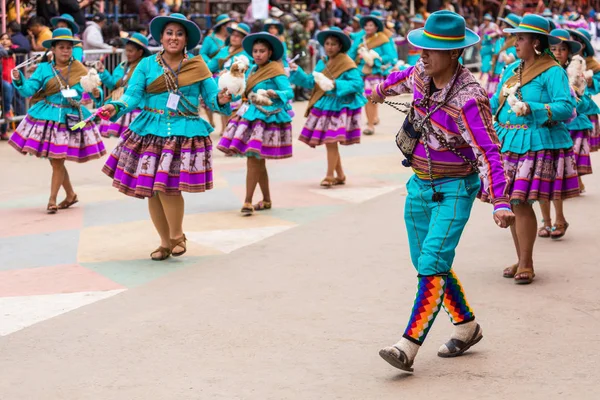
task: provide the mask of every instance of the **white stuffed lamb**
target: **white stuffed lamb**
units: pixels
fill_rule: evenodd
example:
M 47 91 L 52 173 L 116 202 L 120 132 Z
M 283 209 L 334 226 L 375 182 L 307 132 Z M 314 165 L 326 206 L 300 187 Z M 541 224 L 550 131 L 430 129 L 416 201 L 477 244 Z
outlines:
M 85 92 L 91 93 L 95 89 L 99 87 L 102 83 L 100 78 L 96 69 L 91 68 L 85 76 L 81 77 L 80 81 L 81 85 Z
M 504 96 L 507 97 L 507 101 L 513 111 L 517 116 L 521 116 L 525 115 L 527 108 L 526 104 L 518 99 L 516 95 L 518 89 L 520 85 L 516 84 L 510 87 L 504 86 L 503 91 Z
M 245 73 L 251 63 L 246 56 L 242 55 L 234 57 L 234 61 L 230 69 L 225 71 L 219 78 L 218 82 L 218 86 L 220 90 L 226 89 L 228 94 L 239 96 L 243 94 L 246 88 Z
M 573 88 L 578 96 L 582 96 L 587 86 L 587 81 L 585 76 L 586 66 L 586 62 L 580 55 L 576 55 L 572 57 L 572 58 L 567 68 L 567 72 L 569 80 L 569 83 Z
M 263 89 L 260 89 L 256 91 L 258 92 L 254 92 L 249 95 L 249 100 L 250 98 L 251 102 L 257 105 L 263 106 L 267 105 L 268 106 L 273 104 L 272 101 L 267 94 L 267 91 Z
M 312 74 L 315 80 L 315 82 L 322 90 L 327 92 L 328 91 L 332 90 L 334 87 L 334 81 L 325 76 L 324 74 L 320 72 L 314 71 Z
M 375 59 L 381 59 L 380 55 L 374 50 L 373 49 L 369 50 L 365 47 L 364 46 L 360 46 L 358 50 L 358 54 L 363 58 L 365 62 L 368 66 L 372 67 L 374 64 Z

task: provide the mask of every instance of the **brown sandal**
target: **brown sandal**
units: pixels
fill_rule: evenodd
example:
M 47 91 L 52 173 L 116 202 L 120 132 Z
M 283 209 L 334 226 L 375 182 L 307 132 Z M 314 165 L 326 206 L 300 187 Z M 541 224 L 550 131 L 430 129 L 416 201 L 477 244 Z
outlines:
M 244 203 L 240 212 L 241 212 L 243 216 L 251 216 L 254 212 L 254 208 L 251 203 Z
M 268 202 L 263 200 L 264 201 L 260 201 L 252 207 L 255 209 L 253 210 L 257 211 L 268 210 L 272 208 L 272 202 Z
M 171 253 L 172 255 L 171 249 L 160 246 L 154 251 L 150 254 L 152 260 L 155 261 L 161 261 L 165 260 L 170 257 Z M 160 257 L 157 258 L 153 257 L 153 253 L 154 255 L 156 253 L 160 253 Z
M 518 264 L 514 264 L 514 265 L 508 267 L 503 270 L 503 277 L 506 278 L 514 278 L 515 275 L 518 268 Z
M 62 210 L 63 209 L 67 209 L 73 205 L 77 203 L 78 203 L 78 198 L 76 194 L 72 201 L 70 201 L 67 199 L 58 204 L 58 209 Z
M 544 223 L 544 226 L 543 226 L 538 229 L 537 236 L 541 238 L 549 238 L 551 235 L 552 230 L 552 226 L 550 225 L 545 225 L 545 221 L 543 220 L 540 222 Z
M 181 238 L 177 239 L 171 239 L 171 251 L 176 247 L 182 247 L 184 250 L 180 252 L 174 253 L 176 252 L 172 252 L 173 257 L 177 257 L 181 256 L 186 253 L 187 249 L 187 239 L 185 235 L 185 233 Z
M 556 224 L 552 227 L 550 235 L 551 239 L 556 240 L 561 238 L 565 236 L 566 233 L 569 226 L 570 225 L 566 222 L 563 224 Z
M 335 185 L 345 185 L 346 181 L 346 176 L 345 176 L 341 178 L 337 177 L 335 179 Z
M 58 207 L 56 204 L 50 204 L 50 202 L 47 206 L 47 213 L 50 214 L 56 214 L 59 208 Z
M 533 269 L 534 268 L 518 268 L 516 272 L 515 277 L 514 279 L 516 284 L 528 284 L 532 283 L 534 278 L 535 278 L 535 273 Z M 520 275 L 521 277 L 519 278 L 516 277 Z M 523 277 L 524 274 L 527 277 Z
M 331 178 L 327 177 L 323 179 L 320 184 L 321 187 L 330 188 L 335 185 L 336 185 L 336 180 L 335 178 Z

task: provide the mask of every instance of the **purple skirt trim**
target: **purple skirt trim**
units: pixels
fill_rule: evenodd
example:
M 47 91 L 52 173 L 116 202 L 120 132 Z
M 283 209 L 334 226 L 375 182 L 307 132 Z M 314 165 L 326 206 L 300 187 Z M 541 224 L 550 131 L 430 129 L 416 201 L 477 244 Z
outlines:
M 292 130 L 291 123 L 266 123 L 260 120 L 251 121 L 235 116 L 229 122 L 222 137 L 219 142 L 217 148 L 221 151 L 228 155 L 239 155 L 250 156 L 267 159 L 280 159 L 292 157 Z

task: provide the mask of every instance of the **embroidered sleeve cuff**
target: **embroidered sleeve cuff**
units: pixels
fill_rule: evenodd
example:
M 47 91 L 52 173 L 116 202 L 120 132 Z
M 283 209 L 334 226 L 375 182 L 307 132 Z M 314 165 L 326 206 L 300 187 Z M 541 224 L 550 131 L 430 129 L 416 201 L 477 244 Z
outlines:
M 378 84 L 375 89 L 378 96 L 384 99 L 386 98 L 385 93 L 384 95 L 382 88 L 381 90 L 381 85 L 383 84 Z
M 500 197 L 502 198 L 497 198 L 493 200 L 494 208 L 494 212 L 501 209 L 506 209 L 511 210 L 511 206 L 506 197 Z

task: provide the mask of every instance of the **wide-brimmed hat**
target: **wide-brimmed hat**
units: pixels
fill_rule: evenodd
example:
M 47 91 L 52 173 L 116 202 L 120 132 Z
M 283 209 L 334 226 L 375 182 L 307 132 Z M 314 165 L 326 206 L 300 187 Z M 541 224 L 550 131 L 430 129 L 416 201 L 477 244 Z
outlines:
M 66 41 L 75 44 L 81 43 L 81 40 L 74 37 L 71 30 L 67 28 L 56 28 L 52 33 L 52 38 L 42 42 L 43 48 L 50 49 L 55 42 L 62 41 Z
M 545 8 L 542 15 L 544 17 L 548 17 L 552 18 L 553 16 L 553 14 L 550 8 Z
M 407 36 L 409 43 L 418 48 L 430 50 L 449 50 L 460 49 L 472 46 L 476 44 L 480 41 L 480 37 L 474 32 L 466 27 L 466 23 L 464 18 L 458 14 L 445 10 L 432 13 L 427 20 L 424 27 L 410 31 Z
M 498 18 L 498 20 L 503 22 L 515 28 L 520 24 L 522 18 L 519 16 L 513 13 L 509 13 L 505 18 Z
M 548 19 L 550 29 L 551 31 L 556 29 L 560 29 L 560 28 L 553 19 L 552 17 L 546 17 L 547 21 Z
M 571 40 L 571 36 L 567 30 L 563 29 L 555 29 L 550 32 L 549 43 L 552 45 L 556 45 L 560 43 L 564 43 L 568 45 L 571 54 L 578 54 L 582 47 L 582 44 L 574 40 Z
M 183 14 L 178 13 L 174 13 L 168 16 L 156 16 L 150 23 L 150 32 L 155 41 L 160 42 L 161 35 L 165 26 L 170 23 L 177 23 L 183 26 L 186 31 L 187 37 L 187 50 L 193 49 L 200 41 L 201 37 L 201 32 L 198 26 L 193 22 L 187 19 Z
M 580 39 L 584 46 L 584 55 L 588 56 L 592 56 L 595 54 L 595 50 L 591 42 L 591 37 L 590 33 L 586 30 L 582 28 L 575 29 L 577 30 L 571 29 L 566 29 L 574 38 Z
M 378 17 L 374 15 L 365 15 L 367 16 L 362 16 L 360 19 L 360 24 L 361 28 L 364 28 L 365 24 L 370 21 L 372 21 L 377 27 L 377 31 L 379 32 L 383 31 L 384 28 L 382 20 Z
M 251 55 L 252 51 L 254 45 L 257 40 L 263 40 L 267 42 L 271 45 L 273 51 L 271 58 L 272 61 L 277 61 L 281 59 L 283 55 L 284 49 L 283 44 L 280 39 L 275 36 L 265 32 L 261 32 L 248 35 L 244 38 L 242 44 L 244 51 Z
M 63 22 L 67 23 L 71 30 L 73 34 L 77 34 L 79 31 L 79 27 L 72 16 L 69 14 L 62 14 L 62 15 L 55 17 L 51 18 L 50 22 L 53 27 L 56 27 L 59 22 Z
M 244 37 L 251 33 L 251 29 L 247 24 L 243 23 L 240 23 L 227 27 L 228 34 L 229 33 L 237 32 L 243 35 Z M 226 40 L 225 42 L 226 46 L 230 46 L 230 35 Z
M 518 27 L 514 28 L 507 28 L 502 31 L 513 34 L 520 33 L 526 33 L 539 34 L 549 36 L 550 32 L 550 27 L 549 23 L 547 19 L 538 15 L 532 14 L 528 14 L 523 17 Z
M 264 23 L 263 28 L 265 32 L 268 32 L 271 26 L 275 26 L 278 28 L 279 34 L 283 34 L 284 31 L 284 27 L 282 23 L 278 20 L 273 18 L 269 18 L 264 21 Z
M 425 20 L 422 14 L 419 13 L 414 16 L 415 17 L 410 18 L 410 22 L 422 24 L 424 25 L 425 24 Z
M 356 22 L 359 22 L 360 24 L 361 15 L 359 14 L 355 14 L 357 15 L 353 16 L 352 20 Z
M 492 21 L 494 20 L 491 14 L 489 13 L 487 13 L 485 14 L 483 19 L 488 21 Z
M 218 16 L 217 17 L 213 26 L 213 30 L 217 30 L 220 26 L 227 23 L 232 22 L 232 19 L 226 14 L 222 14 Z
M 347 52 L 351 46 L 351 40 L 347 34 L 343 32 L 339 27 L 333 27 L 329 29 L 322 31 L 317 34 L 317 40 L 323 47 L 327 37 L 333 36 L 339 39 L 342 48 L 341 49 L 342 52 Z
M 144 54 L 144 56 L 148 56 L 152 54 L 152 53 L 148 48 L 148 39 L 143 35 L 141 33 L 135 32 L 129 37 L 124 38 L 120 39 L 124 42 L 124 44 L 130 43 L 138 46 L 143 50 Z

